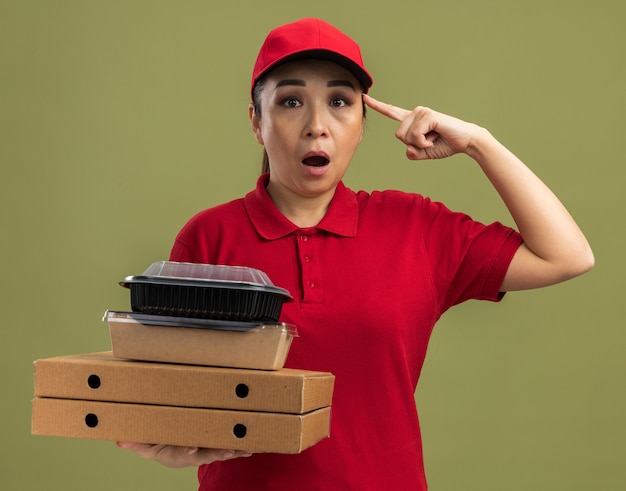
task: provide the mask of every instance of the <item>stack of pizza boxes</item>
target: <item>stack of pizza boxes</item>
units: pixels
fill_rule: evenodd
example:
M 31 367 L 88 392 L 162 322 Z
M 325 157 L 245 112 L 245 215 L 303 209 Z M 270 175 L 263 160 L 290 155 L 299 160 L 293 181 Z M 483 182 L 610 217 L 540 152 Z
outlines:
M 330 435 L 330 410 L 334 381 L 332 373 L 283 368 L 297 328 L 277 321 L 283 304 L 291 299 L 289 292 L 273 285 L 263 272 L 250 268 L 192 264 L 162 261 L 152 264 L 142 275 L 127 277 L 121 284 L 130 289 L 131 312 L 106 311 L 104 319 L 109 325 L 112 351 L 41 359 L 35 362 L 32 434 L 240 450 L 251 452 L 299 453 Z

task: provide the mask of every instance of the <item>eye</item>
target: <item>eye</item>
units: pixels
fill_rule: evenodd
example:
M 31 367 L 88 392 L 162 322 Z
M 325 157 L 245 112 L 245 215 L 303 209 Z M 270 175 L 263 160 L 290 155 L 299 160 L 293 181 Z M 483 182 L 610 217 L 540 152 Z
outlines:
M 287 98 L 282 101 L 282 105 L 283 105 L 287 107 L 292 108 L 298 107 L 302 105 L 301 102 L 297 99 L 292 97 L 288 97 L 290 98 Z
M 334 107 L 343 107 L 349 104 L 348 103 L 344 98 L 338 98 L 340 97 L 332 99 L 330 105 Z

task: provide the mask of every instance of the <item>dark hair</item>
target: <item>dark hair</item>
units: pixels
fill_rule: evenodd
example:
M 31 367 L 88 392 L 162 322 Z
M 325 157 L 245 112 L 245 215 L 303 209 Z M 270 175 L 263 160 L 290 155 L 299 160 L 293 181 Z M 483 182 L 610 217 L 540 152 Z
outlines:
M 256 83 L 252 91 L 252 101 L 254 113 L 257 118 L 261 118 L 261 94 L 264 88 L 266 79 L 265 77 L 261 77 Z M 270 173 L 269 158 L 267 153 L 265 149 L 263 149 L 262 161 L 261 170 L 261 174 Z M 363 117 L 365 120 L 366 112 L 366 106 L 363 101 Z
M 258 79 L 255 85 L 252 92 L 253 102 L 252 100 L 254 113 L 257 118 L 261 118 L 261 94 L 265 84 L 265 77 Z M 261 174 L 269 173 L 269 158 L 264 147 L 263 151 L 261 171 Z

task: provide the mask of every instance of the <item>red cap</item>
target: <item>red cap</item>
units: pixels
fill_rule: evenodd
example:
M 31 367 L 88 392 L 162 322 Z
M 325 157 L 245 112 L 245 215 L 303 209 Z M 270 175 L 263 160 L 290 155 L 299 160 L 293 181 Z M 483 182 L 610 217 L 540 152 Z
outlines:
M 373 83 L 373 79 L 364 67 L 359 46 L 355 41 L 333 26 L 322 20 L 314 18 L 306 18 L 298 21 L 280 26 L 272 30 L 266 38 L 259 52 L 253 71 L 251 90 L 262 75 L 271 69 L 286 61 L 301 58 L 315 58 L 324 59 L 336 62 L 352 72 L 362 86 L 366 93 Z

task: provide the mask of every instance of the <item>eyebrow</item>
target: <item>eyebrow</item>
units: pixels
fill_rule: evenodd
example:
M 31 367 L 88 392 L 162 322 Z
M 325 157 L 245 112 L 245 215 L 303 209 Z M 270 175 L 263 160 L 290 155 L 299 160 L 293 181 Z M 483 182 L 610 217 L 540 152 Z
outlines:
M 292 79 L 287 79 L 279 81 L 276 85 L 276 87 L 278 87 L 290 85 L 302 86 L 306 86 L 306 82 L 304 80 Z
M 332 80 L 327 83 L 327 87 L 334 87 L 343 86 L 351 88 L 354 90 L 354 86 L 350 81 L 346 80 Z
M 306 87 L 306 81 L 299 79 L 286 79 L 279 81 L 276 85 L 276 87 L 288 86 L 289 85 L 301 86 Z M 351 88 L 354 90 L 354 85 L 350 81 L 346 80 L 331 80 L 327 82 L 327 87 L 334 87 L 343 86 Z

